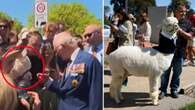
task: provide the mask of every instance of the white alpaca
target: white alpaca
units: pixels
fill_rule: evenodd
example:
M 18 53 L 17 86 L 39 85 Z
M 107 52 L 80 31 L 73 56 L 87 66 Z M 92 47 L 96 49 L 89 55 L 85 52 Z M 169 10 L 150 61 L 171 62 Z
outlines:
M 124 46 L 119 48 L 108 56 L 109 64 L 112 74 L 112 79 L 110 89 L 110 96 L 117 102 L 115 103 L 120 103 L 124 98 L 120 92 L 122 84 L 122 83 L 126 77 L 131 75 L 140 76 L 145 76 L 149 77 L 150 91 L 150 95 L 152 99 L 153 104 L 156 105 L 158 104 L 158 91 L 159 87 L 158 87 L 161 74 L 169 68 L 171 64 L 171 62 L 173 58 L 173 53 L 169 54 L 162 53 L 152 48 L 144 48 L 129 46 Z M 164 20 L 162 27 L 162 31 L 166 37 L 166 38 L 170 39 L 174 39 L 177 31 L 178 29 L 178 22 L 176 18 L 172 17 L 169 17 Z
M 30 71 L 29 73 L 30 67 L 31 69 L 31 64 L 30 60 L 27 55 L 26 50 L 23 51 L 15 50 L 11 52 L 7 55 L 7 59 L 3 62 L 3 67 L 6 73 L 8 73 L 11 78 L 16 81 L 19 79 L 21 80 L 21 77 L 24 81 L 24 79 L 26 80 L 30 80 L 32 79 L 32 75 Z

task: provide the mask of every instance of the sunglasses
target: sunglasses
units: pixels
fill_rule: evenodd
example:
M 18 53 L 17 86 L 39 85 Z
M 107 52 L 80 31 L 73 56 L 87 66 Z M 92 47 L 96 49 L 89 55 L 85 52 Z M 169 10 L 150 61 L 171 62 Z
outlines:
M 85 38 L 91 37 L 93 33 L 87 33 L 89 34 L 85 34 L 84 37 Z
M 186 11 L 179 11 L 181 15 L 182 14 L 186 14 Z
M 84 38 L 88 38 L 92 36 L 94 34 L 99 32 L 97 31 L 93 31 L 95 32 L 88 33 L 84 35 Z
M 6 25 L 0 25 L 0 29 L 3 30 L 8 28 L 8 26 Z
M 184 14 L 188 11 L 187 10 L 183 9 L 178 9 L 177 12 L 179 12 L 180 14 Z

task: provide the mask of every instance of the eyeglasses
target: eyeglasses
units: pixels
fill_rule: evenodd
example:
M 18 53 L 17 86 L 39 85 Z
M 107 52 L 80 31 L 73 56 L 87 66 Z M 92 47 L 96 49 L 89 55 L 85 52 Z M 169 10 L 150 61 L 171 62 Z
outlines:
M 8 28 L 8 26 L 6 25 L 0 25 L 0 30 L 3 30 Z
M 177 11 L 181 14 L 186 14 L 187 10 L 185 9 L 178 9 Z
M 89 34 L 85 34 L 84 37 L 84 38 L 91 37 L 93 33 L 87 33 Z
M 186 11 L 180 10 L 182 11 L 179 11 L 180 14 L 186 14 Z
M 84 35 L 84 38 L 88 38 L 92 36 L 94 34 L 99 32 L 97 31 L 93 31 L 95 32 L 88 33 Z

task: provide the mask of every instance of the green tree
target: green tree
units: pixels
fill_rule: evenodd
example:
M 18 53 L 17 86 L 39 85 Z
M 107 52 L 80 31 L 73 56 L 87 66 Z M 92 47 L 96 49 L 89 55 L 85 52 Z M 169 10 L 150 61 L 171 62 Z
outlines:
M 86 7 L 82 5 L 77 3 L 70 3 L 68 4 L 52 4 L 48 9 L 48 21 L 55 22 L 62 22 L 66 25 L 65 26 L 69 28 L 69 30 L 77 34 L 82 34 L 84 30 L 85 26 L 92 23 L 99 24 L 101 23 L 101 20 L 99 20 L 85 8 Z M 28 26 L 32 27 L 34 24 L 34 15 L 30 15 L 28 21 Z
M 104 24 L 107 25 L 110 23 L 109 16 L 109 12 L 110 14 L 111 8 L 108 6 L 104 6 Z
M 155 0 L 128 0 L 128 11 L 136 15 L 139 15 L 141 11 L 147 11 L 147 8 L 152 6 L 156 6 L 156 4 Z
M 17 31 L 18 32 L 20 32 L 21 28 L 22 30 L 23 25 L 16 19 L 14 19 L 7 14 L 3 12 L 0 12 L 0 18 L 11 20 L 13 21 L 13 29 Z
M 114 12 L 115 12 L 121 8 L 125 8 L 125 1 L 127 0 L 111 0 L 110 3 L 110 4 L 115 6 L 113 8 Z
M 126 0 L 111 0 L 111 4 L 115 5 L 114 6 L 114 9 L 112 10 L 116 11 L 121 8 L 124 8 L 125 10 L 125 5 L 126 7 L 125 3 L 128 3 L 128 12 L 130 12 L 136 15 L 137 15 L 141 12 L 139 11 L 147 11 L 147 7 L 152 6 L 156 6 L 156 4 L 155 0 L 129 0 L 126 2 L 125 2 Z

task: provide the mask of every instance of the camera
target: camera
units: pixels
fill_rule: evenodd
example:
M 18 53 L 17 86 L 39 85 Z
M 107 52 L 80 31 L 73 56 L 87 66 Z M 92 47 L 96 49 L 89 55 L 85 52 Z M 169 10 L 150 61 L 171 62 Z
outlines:
M 30 101 L 31 96 L 28 94 L 27 95 L 27 90 L 23 90 L 19 89 L 18 91 L 17 89 L 18 98 L 21 99 L 22 98 L 28 100 L 26 101 Z M 22 80 L 18 82 L 17 85 L 18 87 L 25 88 L 29 86 L 30 86 L 30 82 L 25 80 Z
M 19 89 L 17 90 L 17 94 L 19 102 L 21 101 L 19 100 L 24 99 L 30 104 L 30 106 L 31 110 L 33 106 L 33 99 L 31 95 L 27 94 L 27 90 L 23 90 Z M 17 81 L 17 86 L 21 88 L 25 88 L 30 86 L 30 82 L 26 80 L 22 80 L 18 82 Z M 25 110 L 27 109 L 23 106 L 25 105 L 22 105 L 20 102 L 18 106 L 17 109 L 21 110 Z

